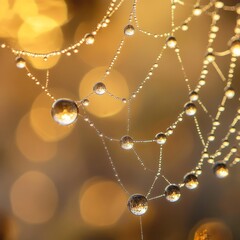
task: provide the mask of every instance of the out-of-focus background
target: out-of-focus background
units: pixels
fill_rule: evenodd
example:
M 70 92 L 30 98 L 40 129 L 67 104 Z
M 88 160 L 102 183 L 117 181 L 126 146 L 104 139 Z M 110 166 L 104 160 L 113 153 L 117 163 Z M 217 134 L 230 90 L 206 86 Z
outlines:
M 102 144 L 93 129 L 81 119 L 72 127 L 62 127 L 53 122 L 50 115 L 52 101 L 26 75 L 24 71 L 16 68 L 14 55 L 7 49 L 0 50 L 0 126 L 0 240 L 117 240 L 140 239 L 139 221 L 126 208 L 127 197 L 116 182 Z M 230 169 L 230 176 L 223 180 L 217 179 L 212 172 L 211 165 L 206 165 L 200 180 L 199 188 L 194 191 L 183 189 L 180 201 L 172 205 L 163 198 L 149 202 L 149 211 L 143 218 L 144 239 L 155 240 L 159 239 L 176 240 L 196 239 L 227 240 L 240 239 L 240 210 L 239 206 L 240 190 L 239 166 Z M 0 0 L 0 38 L 12 47 L 42 53 L 63 48 L 77 41 L 94 28 L 106 11 L 109 1 L 89 0 Z M 110 20 L 109 26 L 99 32 L 92 46 L 82 45 L 78 54 L 50 59 L 46 62 L 38 59 L 26 59 L 31 70 L 44 84 L 46 73 L 46 69 L 50 68 L 49 90 L 57 98 L 65 97 L 77 100 L 87 95 L 95 82 L 99 81 L 119 45 L 131 8 L 132 1 L 126 1 Z M 163 131 L 175 121 L 188 97 L 188 93 L 176 55 L 170 50 L 166 50 L 156 73 L 134 102 L 131 113 L 131 135 L 138 139 L 152 139 L 158 131 Z M 107 80 L 107 86 L 120 96 L 128 97 L 145 77 L 147 72 L 164 44 L 165 39 L 154 39 L 137 32 L 134 37 L 129 38 L 111 75 Z M 180 183 L 184 175 L 194 167 L 199 159 L 202 148 L 192 119 L 187 118 L 168 140 L 163 159 L 163 173 L 172 182 Z M 207 13 L 190 22 L 188 31 L 176 33 L 184 64 L 192 86 L 196 85 L 200 75 L 203 58 L 205 54 L 211 20 Z M 97 96 L 90 101 L 89 112 L 97 127 L 108 136 L 120 139 L 126 132 L 126 124 L 127 108 L 104 95 L 102 100 Z M 109 143 L 109 147 L 123 183 L 131 193 L 146 193 L 152 181 L 152 174 L 143 170 L 134 156 L 121 150 L 118 143 Z M 170 19 L 170 1 L 141 0 L 138 6 L 139 22 L 142 28 L 157 33 L 169 32 L 171 24 Z M 224 93 L 224 85 L 212 66 L 210 66 L 206 85 L 201 92 L 200 97 L 212 115 L 216 114 L 217 108 Z M 217 51 L 225 51 L 228 47 L 228 42 L 233 35 L 237 13 L 220 11 L 221 18 L 219 22 L 220 30 L 214 46 Z M 226 112 L 221 120 L 222 126 L 215 144 L 215 148 L 219 145 L 238 107 L 239 89 L 239 59 L 234 81 L 237 97 L 226 104 Z M 156 171 L 159 147 L 154 144 L 139 145 L 135 146 L 148 167 Z M 176 12 L 176 25 L 180 23 L 191 14 L 194 1 L 184 0 L 185 6 L 178 5 Z M 210 121 L 199 107 L 198 116 L 205 139 L 210 127 Z M 227 74 L 230 56 L 215 59 L 226 76 Z M 161 178 L 154 189 L 153 196 L 161 194 L 167 183 Z M 238 1 L 228 0 L 226 4 L 235 5 Z

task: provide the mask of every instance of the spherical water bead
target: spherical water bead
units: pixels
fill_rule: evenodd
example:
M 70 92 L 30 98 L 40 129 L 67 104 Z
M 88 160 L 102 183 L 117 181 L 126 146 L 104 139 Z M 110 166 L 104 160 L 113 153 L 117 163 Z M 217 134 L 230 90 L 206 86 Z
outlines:
M 192 173 L 189 173 L 184 176 L 184 181 L 185 187 L 191 190 L 197 188 L 199 183 L 198 181 L 198 177 L 196 175 Z
M 129 24 L 130 25 L 127 25 L 124 29 L 124 34 L 127 36 L 133 36 L 135 34 L 135 30 L 133 26 Z
M 208 140 L 210 141 L 214 141 L 215 140 L 215 136 L 211 134 L 211 135 L 208 136 Z
M 219 27 L 214 25 L 214 26 L 211 27 L 211 31 L 216 33 L 217 32 L 219 31 Z
M 234 30 L 235 34 L 238 34 L 239 36 L 240 32 L 240 26 L 236 26 Z
M 188 29 L 188 25 L 186 23 L 181 26 L 183 27 L 181 27 L 183 31 L 187 31 Z
M 224 7 L 224 3 L 221 1 L 216 1 L 215 3 L 215 7 L 220 9 Z
M 237 39 L 233 41 L 232 42 L 230 46 L 230 50 L 232 54 L 232 56 L 236 57 L 240 57 L 240 39 Z
M 197 101 L 199 98 L 199 96 L 197 92 L 193 91 L 192 91 L 189 96 L 190 97 L 190 101 Z
M 202 79 L 199 81 L 199 85 L 202 86 L 204 86 L 206 83 L 206 81 Z
M 69 125 L 73 123 L 77 120 L 79 111 L 77 104 L 73 101 L 69 99 L 59 99 L 55 101 L 52 106 L 51 114 L 54 120 L 55 121 L 59 124 L 64 126 Z
M 236 148 L 238 147 L 232 147 L 231 150 L 232 153 L 236 153 L 238 149 Z
M 233 88 L 227 88 L 225 91 L 225 95 L 228 99 L 232 99 L 235 95 L 235 92 Z
M 144 215 L 147 212 L 148 208 L 148 202 L 145 196 L 139 194 L 135 194 L 129 197 L 128 201 L 127 205 L 130 212 L 135 215 L 138 216 Z
M 166 143 L 167 139 L 167 136 L 163 133 L 158 133 L 155 137 L 155 139 L 157 143 L 162 145 Z
M 229 130 L 230 133 L 235 133 L 236 132 L 236 128 L 235 127 L 231 127 Z
M 180 191 L 180 187 L 174 184 L 172 184 L 168 185 L 165 189 L 165 196 L 167 200 L 171 202 L 175 202 L 178 201 L 181 195 Z
M 133 148 L 134 144 L 133 139 L 129 136 L 125 135 L 127 136 L 123 136 L 120 141 L 121 147 L 126 150 L 129 150 Z
M 214 164 L 214 160 L 211 156 L 208 160 L 208 163 L 212 164 L 213 162 Z
M 202 13 L 202 9 L 198 6 L 196 6 L 193 10 L 193 15 L 196 16 L 200 16 Z
M 16 66 L 21 69 L 25 68 L 26 66 L 26 62 L 22 57 L 18 57 L 14 60 L 16 61 Z
M 206 60 L 210 63 L 214 62 L 215 60 L 215 55 L 212 53 L 208 53 L 206 56 Z
M 218 125 L 219 127 L 220 123 L 218 120 L 214 120 L 213 122 L 213 126 L 217 127 Z
M 166 42 L 167 46 L 170 48 L 175 48 L 177 44 L 176 38 L 172 36 L 168 37 L 168 38 Z
M 127 99 L 126 98 L 122 98 L 122 101 L 125 105 L 127 103 Z
M 74 48 L 73 51 L 74 53 L 78 53 L 80 51 L 76 48 Z
M 196 175 L 198 176 L 202 174 L 202 169 L 201 168 L 197 168 L 195 171 Z
M 213 20 L 217 21 L 220 20 L 221 16 L 218 14 L 216 13 L 212 15 Z
M 209 158 L 209 156 L 208 152 L 203 152 L 202 155 L 203 158 Z
M 224 162 L 216 162 L 213 167 L 214 174 L 219 178 L 224 178 L 228 176 L 229 172 L 227 166 Z
M 224 140 L 223 140 L 222 144 L 224 147 L 228 147 L 230 144 L 230 142 L 226 139 Z
M 220 112 L 224 112 L 225 111 L 225 107 L 221 105 L 218 107 L 218 111 Z
M 173 130 L 170 126 L 167 130 L 167 135 L 172 135 L 173 134 Z
M 209 38 L 213 39 L 216 38 L 217 34 L 216 36 L 216 33 L 210 33 L 209 36 Z
M 186 103 L 184 107 L 184 110 L 187 116 L 194 116 L 196 114 L 197 110 L 196 105 L 191 102 L 187 103 Z
M 99 82 L 95 84 L 93 88 L 93 90 L 96 94 L 101 95 L 105 93 L 106 91 L 106 87 L 104 83 L 100 82 Z
M 95 38 L 93 34 L 87 34 L 85 37 L 85 43 L 88 45 L 90 45 L 94 43 L 95 42 Z
M 83 99 L 82 102 L 83 106 L 89 106 L 89 100 L 87 99 Z

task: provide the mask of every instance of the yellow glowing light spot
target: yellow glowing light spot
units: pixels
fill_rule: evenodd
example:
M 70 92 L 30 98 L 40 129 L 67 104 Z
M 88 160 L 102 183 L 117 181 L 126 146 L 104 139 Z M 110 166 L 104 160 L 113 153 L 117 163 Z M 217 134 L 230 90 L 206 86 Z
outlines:
M 25 22 L 21 26 L 18 32 L 18 40 L 20 47 L 26 51 L 31 51 L 37 53 L 45 53 L 58 50 L 61 48 L 63 41 L 63 34 L 61 29 L 56 21 L 48 17 L 39 15 L 37 16 L 27 18 Z M 50 57 L 46 62 L 44 59 L 36 58 L 29 58 L 29 60 L 34 67 L 40 69 L 47 69 L 53 67 L 59 60 L 60 56 Z
M 231 43 L 230 50 L 233 56 L 238 57 L 240 56 L 240 39 L 237 39 L 235 40 Z
M 216 240 L 233 240 L 232 234 L 230 230 L 227 225 L 223 222 L 219 220 L 213 219 L 207 220 L 205 220 L 199 224 L 198 225 L 193 232 L 194 237 L 192 236 L 191 235 L 189 239 L 200 240 L 209 240 L 207 239 Z
M 7 12 L 8 12 L 9 8 L 9 1 L 7 0 L 0 0 L 0 7 L 1 5 L 0 12 L 0 21 L 5 17 Z
M 55 20 L 58 24 L 59 25 L 61 25 L 67 22 L 68 20 L 68 11 L 66 2 L 63 0 L 50 0 L 46 1 L 36 0 L 39 10 L 39 14 L 41 14 L 51 18 Z
M 38 13 L 38 7 L 35 1 L 36 0 L 28 0 L 26 4 L 26 0 L 15 0 L 14 3 L 13 7 L 13 11 L 17 14 L 24 20 L 30 17 L 36 16 Z
M 57 207 L 58 203 L 58 195 L 57 190 L 54 184 L 51 179 L 44 174 L 40 172 L 36 171 L 29 171 L 16 180 L 11 189 L 10 197 L 12 209 L 13 213 L 22 220 L 28 223 L 33 224 L 40 224 L 49 221 L 53 216 Z
M 94 226 L 103 227 L 112 225 L 116 223 L 120 218 L 124 211 L 126 207 L 126 203 L 127 199 L 126 196 L 120 187 L 115 183 L 111 181 L 96 181 L 96 180 L 87 185 L 84 190 L 80 196 L 80 209 L 81 215 L 84 221 L 89 224 Z
M 21 20 L 14 12 L 10 7 L 10 5 L 9 0 L 0 0 L 0 37 L 9 38 L 16 38 L 18 29 L 20 24 L 21 24 Z
M 51 107 L 47 108 L 36 108 L 32 109 L 30 114 L 31 124 L 32 128 L 41 139 L 47 142 L 55 142 L 61 140 L 66 137 L 70 134 L 74 126 L 75 125 L 68 126 L 64 126 L 64 127 L 57 124 L 56 123 L 52 118 L 50 113 L 51 109 Z
M 18 126 L 16 133 L 16 139 L 17 145 L 19 149 L 25 157 L 31 161 L 37 162 L 41 162 L 50 160 L 51 159 L 55 156 L 57 151 L 57 147 L 56 143 L 47 143 L 41 140 L 36 134 L 33 130 L 30 125 L 30 118 L 29 114 L 26 114 L 21 120 Z
M 86 108 L 90 113 L 99 117 L 107 117 L 112 116 L 118 113 L 122 110 L 125 105 L 120 101 L 115 100 L 106 93 L 102 95 L 95 95 L 91 96 L 90 100 L 90 104 Z M 116 71 L 112 70 L 111 74 L 107 77 L 106 86 L 107 91 L 117 96 L 124 97 L 124 98 L 128 97 L 129 92 L 127 83 L 125 79 L 121 74 Z M 85 98 L 90 93 L 93 91 L 93 87 L 102 77 L 106 71 L 106 67 L 100 67 L 92 70 L 86 74 L 80 83 L 80 87 L 79 94 L 81 99 Z
M 51 111 L 51 107 L 53 103 L 53 99 L 52 101 L 49 97 L 46 96 L 45 92 L 43 92 L 39 94 L 35 99 L 32 104 L 32 109 L 37 108 L 49 108 L 49 111 Z M 63 95 L 63 96 L 67 93 L 65 92 L 56 90 L 54 93 L 55 96 L 56 91 L 60 96 Z M 50 91 L 52 94 L 52 89 Z

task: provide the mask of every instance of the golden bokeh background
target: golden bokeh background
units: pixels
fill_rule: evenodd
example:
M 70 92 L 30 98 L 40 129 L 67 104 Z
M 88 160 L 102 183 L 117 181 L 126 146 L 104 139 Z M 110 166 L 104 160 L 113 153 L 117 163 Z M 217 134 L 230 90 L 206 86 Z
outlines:
M 128 198 L 116 182 L 109 162 L 101 142 L 93 130 L 81 117 L 75 125 L 64 127 L 58 125 L 52 120 L 50 111 L 53 101 L 20 70 L 15 67 L 15 56 L 7 49 L 0 49 L 0 110 L 0 240 L 121 240 L 140 239 L 139 220 L 127 211 L 126 202 Z M 149 211 L 143 218 L 144 239 L 155 240 L 163 239 L 172 240 L 240 240 L 239 218 L 240 214 L 238 203 L 240 196 L 239 186 L 240 182 L 239 166 L 230 169 L 230 176 L 223 180 L 215 179 L 210 166 L 206 166 L 200 180 L 199 188 L 194 191 L 182 190 L 182 199 L 175 204 L 169 204 L 164 198 L 149 202 Z M 110 1 L 86 0 L 0 0 L 0 43 L 6 42 L 14 48 L 43 53 L 62 49 L 77 41 L 94 28 L 104 14 Z M 71 56 L 56 56 L 46 60 L 27 57 L 27 65 L 45 86 L 46 69 L 50 69 L 49 90 L 55 98 L 67 98 L 78 100 L 88 95 L 95 83 L 100 81 L 118 46 L 131 9 L 131 1 L 126 1 L 110 20 L 109 26 L 99 32 L 93 45 L 81 45 L 78 53 Z M 152 139 L 158 131 L 163 131 L 174 122 L 188 98 L 181 69 L 174 53 L 168 48 L 159 63 L 159 68 L 132 105 L 131 114 L 131 134 L 137 139 Z M 135 36 L 128 39 L 116 64 L 111 75 L 106 80 L 107 89 L 118 96 L 128 97 L 143 80 L 166 39 L 153 39 L 138 32 Z M 186 119 L 168 141 L 164 154 L 163 166 L 165 175 L 173 182 L 180 182 L 185 174 L 195 166 L 202 150 L 192 119 Z M 197 83 L 205 53 L 210 22 L 210 17 L 205 14 L 189 23 L 189 31 L 176 33 L 184 64 L 192 86 Z M 125 134 L 127 123 L 127 106 L 105 95 L 103 96 L 91 96 L 87 110 L 97 127 L 108 136 L 119 138 Z M 133 154 L 121 150 L 117 142 L 112 142 L 109 147 L 123 183 L 131 193 L 146 193 L 153 181 L 151 172 L 143 170 Z M 157 33 L 169 31 L 171 26 L 170 15 L 170 1 L 139 1 L 138 17 L 141 27 Z M 215 114 L 223 92 L 223 84 L 212 66 L 206 86 L 201 93 L 201 98 L 211 113 Z M 236 18 L 234 12 L 221 13 L 220 29 L 215 48 L 220 51 L 227 50 L 229 39 L 233 36 Z M 154 144 L 137 144 L 136 149 L 144 160 L 149 169 L 157 169 L 157 163 L 159 147 Z M 231 121 L 231 117 L 238 106 L 240 69 L 238 60 L 234 82 L 237 98 L 227 103 L 227 110 L 222 122 L 227 124 L 217 136 L 222 137 Z M 186 0 L 184 6 L 179 5 L 176 12 L 176 23 L 181 23 L 191 12 L 194 1 Z M 205 135 L 209 130 L 209 120 L 199 108 L 200 125 Z M 218 63 L 226 76 L 228 69 L 229 56 L 217 59 Z M 167 184 L 161 178 L 154 190 L 154 195 L 161 194 Z M 236 4 L 237 0 L 227 0 L 228 5 Z

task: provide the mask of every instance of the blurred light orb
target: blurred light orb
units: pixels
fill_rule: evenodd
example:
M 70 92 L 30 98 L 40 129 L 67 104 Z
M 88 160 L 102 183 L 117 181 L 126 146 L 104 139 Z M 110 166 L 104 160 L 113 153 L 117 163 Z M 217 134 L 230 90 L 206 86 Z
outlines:
M 26 0 L 16 0 L 14 1 L 13 10 L 15 13 L 16 14 L 21 17 L 22 20 L 26 20 L 27 18 L 37 16 L 38 14 L 38 6 L 35 0 L 28 0 L 26 5 Z
M 135 215 L 138 216 L 144 215 L 147 212 L 148 208 L 148 202 L 145 196 L 139 194 L 135 194 L 129 197 L 128 201 L 127 205 L 130 212 Z
M 239 14 L 240 16 L 240 3 L 239 3 L 237 4 L 236 5 L 236 10 L 237 14 Z
M 80 211 L 82 219 L 88 224 L 97 227 L 105 227 L 110 226 L 117 223 L 117 222 L 125 211 L 125 206 L 124 204 L 127 200 L 125 194 L 116 182 L 104 180 L 96 179 L 87 182 L 83 188 L 80 195 Z
M 77 120 L 79 111 L 77 104 L 73 101 L 69 99 L 58 99 L 53 103 L 51 111 L 51 114 L 55 122 L 56 122 L 59 124 L 64 126 L 72 124 Z
M 64 24 L 68 21 L 68 8 L 67 4 L 65 0 L 47 0 L 49 1 L 34 0 L 37 2 L 39 14 L 44 15 L 52 19 L 57 22 L 58 26 L 60 26 Z
M 171 36 L 169 37 L 168 38 L 166 42 L 167 46 L 170 48 L 175 48 L 177 44 L 177 41 L 175 37 Z
M 33 162 L 43 162 L 47 161 L 51 159 L 56 155 L 57 151 L 57 144 L 55 143 L 47 143 L 40 138 L 34 131 L 31 127 L 30 122 L 30 118 L 29 114 L 26 114 L 21 120 L 18 125 L 16 132 L 16 140 L 17 146 L 18 148 L 25 157 L 29 160 Z
M 180 187 L 179 186 L 174 184 L 172 184 L 168 185 L 165 189 L 165 195 L 166 199 L 170 202 L 175 202 L 179 200 L 181 196 L 180 189 Z
M 91 45 L 95 42 L 95 38 L 93 34 L 87 34 L 85 37 L 85 42 L 87 45 Z
M 120 111 L 126 107 L 126 105 L 110 96 L 109 94 L 97 95 L 99 94 L 94 94 L 89 97 L 89 94 L 93 92 L 93 89 L 96 84 L 96 79 L 102 79 L 106 72 L 107 67 L 99 67 L 93 69 L 84 76 L 80 83 L 79 91 L 80 99 L 85 99 L 86 97 L 90 99 L 91 104 L 85 110 L 98 117 L 108 117 L 113 116 L 120 112 Z M 129 96 L 129 91 L 126 79 L 118 72 L 115 70 L 111 70 L 111 74 L 107 76 L 107 91 L 117 96 L 125 97 L 125 98 Z
M 60 49 L 63 43 L 63 35 L 62 31 L 57 22 L 53 19 L 43 15 L 37 15 L 25 19 L 25 20 L 20 27 L 18 31 L 18 42 L 21 48 L 25 51 L 30 51 L 36 53 L 42 53 L 42 54 L 58 50 Z M 29 62 L 37 69 L 47 69 L 51 68 L 56 65 L 60 57 L 61 56 L 57 55 L 46 60 L 40 58 L 28 57 Z M 48 40 L 51 39 L 51 41 Z
M 106 91 L 106 87 L 104 83 L 100 82 L 99 82 L 95 84 L 93 88 L 93 91 L 98 95 L 103 95 Z
M 0 28 L 0 37 L 3 38 L 14 38 L 14 40 L 17 36 L 17 32 L 22 21 L 22 20 L 17 13 L 13 10 L 13 4 L 15 3 L 8 0 L 1 0 L 0 3 L 0 23 L 1 21 Z M 2 46 L 4 45 L 3 43 Z
M 229 175 L 229 171 L 226 164 L 223 162 L 216 162 L 213 167 L 214 174 L 219 178 L 221 179 L 227 177 Z
M 198 178 L 195 174 L 191 173 L 189 173 L 184 176 L 184 181 L 183 181 L 184 183 L 186 188 L 191 189 L 189 190 L 196 189 L 198 187 L 199 181 L 198 183 Z
M 135 30 L 133 26 L 131 25 L 127 25 L 124 29 L 124 34 L 127 36 L 133 36 L 135 34 Z
M 233 240 L 232 232 L 226 224 L 220 220 L 216 219 L 206 219 L 197 224 L 198 225 L 194 227 L 188 239 L 191 240 L 216 240 Z
M 126 135 L 127 136 L 124 136 L 121 138 L 120 143 L 121 147 L 125 150 L 129 150 L 133 148 L 134 144 L 133 140 L 130 136 Z
M 56 124 L 56 123 L 53 119 L 49 113 L 49 108 L 32 108 L 30 113 L 31 125 L 37 135 L 43 140 L 47 142 L 55 142 L 63 139 L 69 135 L 73 129 L 74 124 L 68 125 L 72 127 L 67 127 L 63 128 L 60 124 Z
M 196 105 L 194 103 L 190 102 L 189 102 L 185 104 L 184 109 L 185 112 L 187 116 L 194 116 L 196 114 L 197 110 Z
M 164 133 L 160 132 L 162 133 L 158 133 L 155 137 L 156 142 L 161 145 L 165 144 L 167 140 L 167 137 Z
M 26 62 L 22 57 L 18 57 L 15 59 L 17 68 L 22 69 L 26 67 Z
M 57 190 L 54 184 L 51 179 L 44 174 L 40 172 L 36 171 L 31 171 L 24 173 L 21 177 L 16 180 L 11 189 L 10 197 L 12 209 L 13 213 L 22 220 L 30 224 L 41 224 L 46 222 L 50 220 L 53 216 L 56 210 L 58 203 L 58 195 Z
M 240 57 L 240 39 L 237 39 L 232 41 L 230 46 L 230 50 L 232 54 L 232 56 L 236 57 Z

